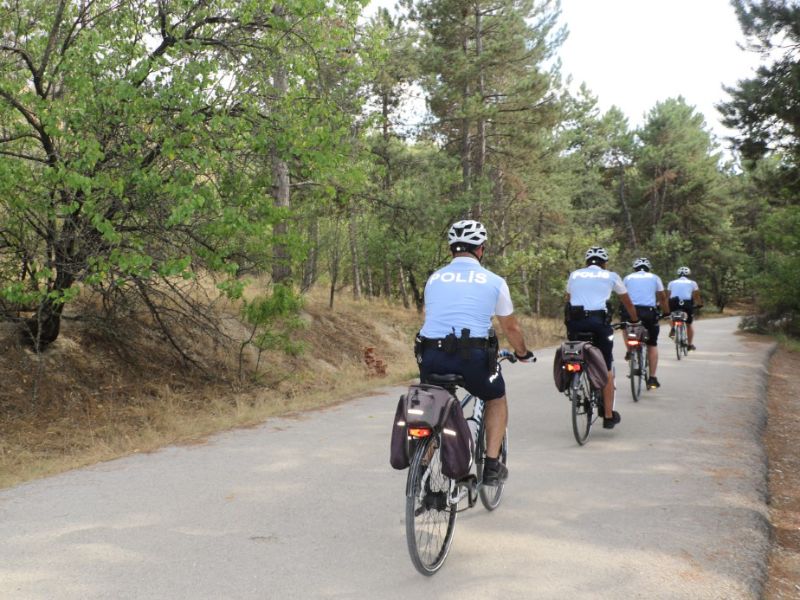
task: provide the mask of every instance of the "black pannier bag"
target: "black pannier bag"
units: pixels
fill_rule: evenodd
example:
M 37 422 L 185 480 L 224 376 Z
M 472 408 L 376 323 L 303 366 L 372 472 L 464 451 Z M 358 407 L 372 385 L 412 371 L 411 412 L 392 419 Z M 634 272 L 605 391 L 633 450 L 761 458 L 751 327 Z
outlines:
M 463 415 L 463 411 L 459 402 L 453 401 L 442 426 L 441 446 L 442 472 L 445 476 L 455 479 L 459 479 L 469 474 L 474 452 L 474 442 L 467 422 Z
M 397 470 L 409 467 L 411 456 L 408 432 L 408 427 L 428 427 L 438 432 L 442 432 L 442 469 L 445 476 L 457 478 L 467 474 L 472 456 L 473 442 L 459 402 L 444 388 L 427 384 L 417 384 L 409 387 L 408 392 L 400 397 L 394 418 L 390 446 L 390 465 Z
M 556 351 L 554 359 L 553 372 L 555 385 L 559 392 L 565 392 L 569 384 L 572 375 L 566 370 L 565 363 L 570 362 L 580 362 L 585 365 L 592 387 L 596 389 L 603 389 L 608 380 L 608 370 L 601 350 L 592 344 L 582 341 L 569 341 L 563 343 Z

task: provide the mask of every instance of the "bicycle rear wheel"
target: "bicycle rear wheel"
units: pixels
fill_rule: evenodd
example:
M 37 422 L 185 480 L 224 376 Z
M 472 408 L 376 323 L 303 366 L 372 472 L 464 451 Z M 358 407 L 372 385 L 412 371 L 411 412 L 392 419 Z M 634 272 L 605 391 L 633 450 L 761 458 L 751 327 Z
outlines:
M 683 325 L 677 325 L 676 328 L 674 338 L 675 347 L 677 359 L 680 360 L 682 351 L 682 337 Z
M 477 466 L 477 478 L 479 482 L 479 494 L 482 504 L 487 510 L 491 511 L 499 506 L 502 496 L 505 484 L 503 481 L 496 486 L 487 486 L 482 483 L 484 460 L 486 444 L 486 436 L 485 427 L 482 425 L 479 439 L 478 458 L 476 462 Z M 504 465 L 507 465 L 508 455 L 508 433 L 507 429 L 502 441 L 499 459 Z
M 409 553 L 413 564 L 420 573 L 427 576 L 433 575 L 441 568 L 448 554 L 452 542 L 457 514 L 457 505 L 450 502 L 449 497 L 452 480 L 443 474 L 438 436 L 433 435 L 418 444 L 409 469 L 406 493 L 406 536 Z
M 583 445 L 588 438 L 592 421 L 592 408 L 590 400 L 590 393 L 587 375 L 583 371 L 574 375 L 570 383 L 569 396 L 571 401 L 573 434 L 576 440 L 579 445 Z
M 688 330 L 686 324 L 682 328 L 682 343 L 681 341 L 683 355 L 686 356 L 688 355 Z
M 641 393 L 644 375 L 644 364 L 643 351 L 641 345 L 632 351 L 629 363 L 630 367 L 630 380 L 631 390 L 634 402 L 638 402 Z

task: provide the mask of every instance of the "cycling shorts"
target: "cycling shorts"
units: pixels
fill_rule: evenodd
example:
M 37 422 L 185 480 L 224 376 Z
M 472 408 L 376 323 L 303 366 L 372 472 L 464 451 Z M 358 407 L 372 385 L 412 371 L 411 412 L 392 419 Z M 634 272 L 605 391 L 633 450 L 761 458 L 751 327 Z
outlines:
M 687 313 L 688 317 L 686 321 L 687 324 L 691 324 L 693 321 L 693 300 L 681 300 L 677 297 L 670 297 L 669 300 L 669 306 L 671 311 L 683 311 Z
M 424 349 L 422 356 L 422 361 L 419 366 L 421 382 L 425 382 L 428 374 L 460 374 L 464 380 L 464 388 L 470 393 L 486 401 L 490 401 L 505 396 L 505 383 L 499 365 L 490 360 L 489 350 L 475 348 L 469 349 L 469 354 L 467 358 L 462 357 L 461 351 L 450 353 L 434 348 Z M 490 362 L 494 363 L 494 370 L 490 370 Z
M 635 305 L 637 315 L 648 334 L 648 339 L 645 345 L 657 347 L 657 341 L 660 330 L 657 311 L 654 307 Z M 624 306 L 620 306 L 620 315 L 622 320 L 629 321 L 629 316 Z

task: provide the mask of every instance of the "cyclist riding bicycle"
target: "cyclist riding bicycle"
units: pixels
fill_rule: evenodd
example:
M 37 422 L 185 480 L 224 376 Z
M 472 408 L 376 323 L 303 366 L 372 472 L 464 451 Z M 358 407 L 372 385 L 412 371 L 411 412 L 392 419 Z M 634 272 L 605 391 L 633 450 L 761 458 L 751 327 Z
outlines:
M 498 459 L 508 420 L 508 411 L 504 380 L 497 363 L 497 339 L 492 328 L 492 316 L 496 317 L 518 360 L 532 363 L 534 354 L 527 349 L 521 329 L 515 316 L 508 286 L 504 279 L 481 266 L 487 235 L 485 227 L 476 220 L 462 220 L 453 224 L 448 233 L 448 241 L 453 258 L 451 262 L 431 275 L 425 286 L 425 320 L 419 334 L 415 351 L 419 365 L 421 381 L 425 381 L 428 375 L 434 373 L 462 374 L 467 392 L 485 400 L 485 422 L 487 442 L 483 479 L 485 485 L 496 485 L 507 479 L 508 470 Z
M 567 319 L 566 323 L 569 339 L 573 339 L 581 332 L 593 332 L 594 342 L 602 352 L 608 371 L 608 380 L 603 390 L 604 415 L 603 428 L 612 429 L 622 420 L 620 414 L 613 409 L 615 383 L 612 371 L 613 357 L 613 330 L 610 324 L 610 315 L 606 304 L 612 292 L 616 293 L 626 309 L 631 323 L 637 323 L 639 320 L 636 309 L 628 296 L 627 290 L 618 273 L 607 271 L 608 253 L 603 247 L 592 246 L 585 254 L 586 267 L 573 271 L 567 280 Z
M 687 317 L 686 322 L 687 326 L 688 350 L 697 350 L 693 344 L 694 333 L 692 324 L 693 322 L 694 309 L 702 307 L 702 302 L 698 285 L 695 281 L 688 278 L 691 273 L 690 267 L 682 266 L 677 270 L 678 278 L 669 282 L 667 288 L 669 292 L 669 307 L 671 311 L 681 310 L 687 313 Z M 670 332 L 670 337 L 674 337 L 674 326 Z
M 656 375 L 658 359 L 657 341 L 660 330 L 658 308 L 659 306 L 665 315 L 670 311 L 665 290 L 661 278 L 650 271 L 652 267 L 650 261 L 643 256 L 634 260 L 632 265 L 633 271 L 624 278 L 623 282 L 636 309 L 638 316 L 648 333 L 647 346 L 647 358 L 649 366 L 649 376 L 646 382 L 648 389 L 653 389 L 661 387 Z M 627 321 L 629 316 L 623 306 L 620 311 L 622 319 Z M 630 358 L 630 351 L 626 355 L 626 360 Z

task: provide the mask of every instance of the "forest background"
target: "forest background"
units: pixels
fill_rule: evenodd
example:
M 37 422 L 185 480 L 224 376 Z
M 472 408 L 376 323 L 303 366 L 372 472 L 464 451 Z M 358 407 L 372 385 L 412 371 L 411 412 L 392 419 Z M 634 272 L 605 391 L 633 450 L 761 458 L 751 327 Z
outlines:
M 753 326 L 800 334 L 800 5 L 789 0 L 732 1 L 751 50 L 770 58 L 752 77 L 727 90 L 731 98 L 719 106 L 725 125 L 737 132 L 722 151 L 696 109 L 679 96 L 658 101 L 635 129 L 617 107 L 602 112 L 590 89 L 569 90 L 556 57 L 567 31 L 559 26 L 557 0 L 403 0 L 397 10 L 362 19 L 366 1 L 344 0 L 0 0 L 0 317 L 6 330 L 18 332 L 41 368 L 69 321 L 113 345 L 121 362 L 134 342 L 148 335 L 170 350 L 180 368 L 214 380 L 222 376 L 205 349 L 233 348 L 238 361 L 229 381 L 259 385 L 268 380 L 270 352 L 297 358 L 310 350 L 303 307 L 314 292 L 332 309 L 346 294 L 421 311 L 426 277 L 449 259 L 444 235 L 454 219 L 481 219 L 490 231 L 485 265 L 508 279 L 517 313 L 544 318 L 561 315 L 565 274 L 580 265 L 587 246 L 608 247 L 616 271 L 625 272 L 633 257 L 648 256 L 666 283 L 679 265 L 690 265 L 708 304 L 724 311 L 733 301 L 754 306 Z M 21 414 L 41 404 L 19 401 L 39 387 L 3 391 L 2 411 Z M 412 127 L 402 119 L 410 92 L 426 98 L 425 120 Z

